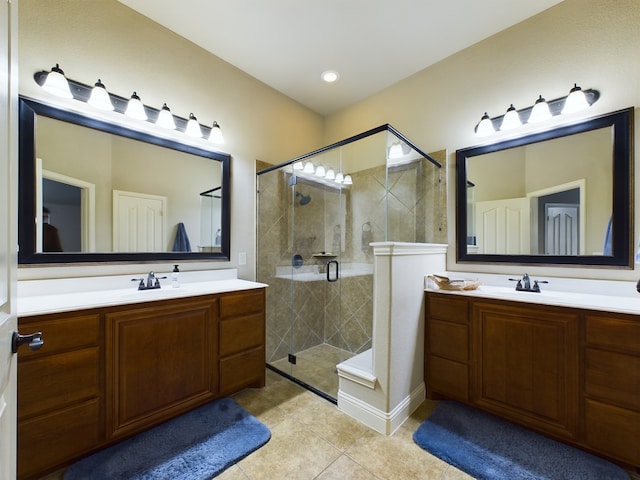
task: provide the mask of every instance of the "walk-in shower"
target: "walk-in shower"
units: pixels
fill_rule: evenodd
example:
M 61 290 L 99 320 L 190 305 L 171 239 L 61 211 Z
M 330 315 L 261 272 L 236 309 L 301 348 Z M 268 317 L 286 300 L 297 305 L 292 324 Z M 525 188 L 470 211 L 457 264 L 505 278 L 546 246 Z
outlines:
M 281 164 L 258 170 L 257 280 L 268 284 L 266 309 L 267 363 L 273 369 L 294 379 L 329 399 L 336 400 L 338 385 L 336 364 L 372 347 L 373 291 L 373 243 L 386 241 L 444 243 L 446 239 L 445 193 L 443 159 L 424 153 L 390 125 L 382 126 Z

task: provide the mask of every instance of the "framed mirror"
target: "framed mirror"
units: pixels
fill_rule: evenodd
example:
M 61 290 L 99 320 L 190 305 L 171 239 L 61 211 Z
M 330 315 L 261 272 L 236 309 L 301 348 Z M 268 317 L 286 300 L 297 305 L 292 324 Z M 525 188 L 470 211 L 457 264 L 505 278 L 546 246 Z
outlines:
M 135 262 L 212 259 L 230 260 L 230 156 L 62 109 L 21 97 L 19 101 L 19 201 L 18 216 L 19 264 L 94 262 Z
M 456 250 L 458 263 L 493 263 L 609 266 L 631 268 L 633 264 L 633 231 L 632 224 L 633 182 L 632 167 L 633 107 L 578 123 L 491 144 L 462 149 L 456 152 L 457 178 L 456 231 Z

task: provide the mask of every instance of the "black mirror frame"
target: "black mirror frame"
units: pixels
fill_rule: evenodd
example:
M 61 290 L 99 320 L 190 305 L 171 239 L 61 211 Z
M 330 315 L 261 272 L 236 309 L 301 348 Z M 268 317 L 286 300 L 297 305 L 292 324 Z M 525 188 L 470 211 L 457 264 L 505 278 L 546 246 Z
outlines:
M 593 118 L 584 121 L 513 139 L 506 140 L 491 144 L 457 150 L 456 155 L 456 251 L 458 263 L 504 263 L 524 265 L 564 266 L 573 265 L 633 268 L 633 142 L 634 107 Z M 593 130 L 613 126 L 613 215 L 612 256 L 586 255 L 521 255 L 469 254 L 467 248 L 467 193 L 466 162 L 471 157 Z
M 174 260 L 230 260 L 230 155 L 207 150 L 126 127 L 41 103 L 21 96 L 19 100 L 19 188 L 18 223 L 18 264 L 55 264 L 99 262 L 119 263 L 140 262 L 170 262 Z M 220 252 L 154 252 L 132 253 L 85 252 L 77 253 L 39 253 L 35 251 L 35 220 L 36 216 L 35 185 L 35 164 L 36 158 L 35 137 L 36 119 L 38 115 L 44 116 L 183 152 L 207 158 L 221 163 L 222 168 L 221 185 L 222 189 L 221 228 L 222 239 Z M 34 219 L 30 223 L 24 219 Z

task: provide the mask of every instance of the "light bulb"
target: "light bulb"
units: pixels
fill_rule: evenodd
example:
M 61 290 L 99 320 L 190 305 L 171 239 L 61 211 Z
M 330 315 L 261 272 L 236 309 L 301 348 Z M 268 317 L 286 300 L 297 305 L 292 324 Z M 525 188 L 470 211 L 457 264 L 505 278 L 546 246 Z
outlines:
M 315 175 L 319 177 L 324 177 L 326 173 L 324 166 L 320 165 L 316 168 L 315 173 Z
M 335 172 L 332 168 L 328 168 L 325 175 L 325 179 L 330 180 L 334 180 L 336 176 L 335 173 Z
M 185 130 L 185 134 L 192 137 L 197 138 L 202 138 L 202 132 L 199 124 L 194 114 L 190 113 Z
M 48 92 L 59 97 L 72 99 L 73 97 L 67 80 L 62 69 L 60 69 L 58 63 L 51 70 L 42 86 L 43 89 Z
M 147 116 L 144 109 L 144 106 L 136 92 L 134 91 L 128 103 L 125 113 L 125 115 L 138 120 L 147 120 Z
M 584 93 L 580 87 L 576 83 L 570 92 L 566 99 L 561 114 L 569 114 L 577 112 L 585 109 L 589 107 L 589 103 L 587 101 Z
M 111 111 L 115 109 L 114 108 L 109 95 L 104 84 L 98 79 L 93 88 L 91 92 L 90 97 L 87 103 L 91 105 L 96 108 L 107 111 Z
M 343 185 L 352 185 L 352 179 L 351 175 L 348 174 L 344 176 Z
M 476 128 L 476 135 L 480 137 L 484 137 L 495 133 L 495 129 L 491 120 L 487 112 L 485 112 Z
M 547 120 L 552 117 L 548 104 L 544 98 L 540 95 L 536 101 L 533 107 L 529 118 L 527 123 L 537 123 L 542 122 Z
M 299 161 L 294 163 L 293 168 L 295 170 L 303 170 L 304 166 L 303 162 Z
M 511 104 L 503 118 L 502 124 L 500 129 L 504 131 L 513 129 L 519 127 L 521 123 L 518 113 L 513 104 Z
M 220 126 L 217 122 L 218 121 L 214 121 L 209 135 L 209 139 L 212 143 L 217 144 L 224 144 L 225 142 Z
M 389 160 L 396 159 L 403 157 L 403 152 L 401 144 L 399 142 L 395 142 L 390 146 L 389 151 L 388 158 Z
M 159 113 L 156 121 L 156 125 L 171 130 L 176 130 L 176 125 L 173 116 L 171 113 L 169 108 L 166 103 L 164 103 Z
M 344 177 L 342 173 L 343 172 L 338 172 L 337 174 L 336 172 L 335 181 L 337 183 L 341 183 L 344 181 Z
M 313 174 L 315 171 L 315 167 L 311 161 L 308 161 L 305 165 L 303 171 L 303 173 Z

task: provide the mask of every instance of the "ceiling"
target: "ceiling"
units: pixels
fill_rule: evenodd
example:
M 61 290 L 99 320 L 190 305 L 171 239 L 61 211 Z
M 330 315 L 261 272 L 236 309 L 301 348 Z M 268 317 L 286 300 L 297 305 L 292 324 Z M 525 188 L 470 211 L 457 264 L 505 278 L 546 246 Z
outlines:
M 124 4 L 198 45 L 259 80 L 322 115 L 328 115 L 359 101 L 471 45 L 556 4 L 561 0 L 327 0 L 318 1 L 302 0 L 182 0 L 173 2 L 153 0 L 118 0 Z M 336 70 L 341 78 L 330 84 L 321 81 L 320 74 L 326 70 Z

